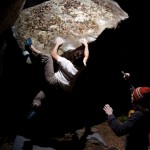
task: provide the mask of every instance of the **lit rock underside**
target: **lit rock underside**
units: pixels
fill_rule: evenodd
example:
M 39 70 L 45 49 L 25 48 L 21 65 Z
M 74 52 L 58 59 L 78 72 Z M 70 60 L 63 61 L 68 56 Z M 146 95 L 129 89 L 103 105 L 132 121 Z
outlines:
M 65 39 L 65 42 L 61 48 L 61 52 L 71 49 L 74 49 L 82 44 L 79 41 L 80 38 L 84 37 L 90 42 L 95 41 L 97 37 L 101 34 L 104 29 L 109 28 L 116 28 L 119 22 L 128 18 L 128 14 L 123 10 L 120 7 L 115 1 L 109 0 L 51 0 L 27 9 L 22 10 L 12 29 L 15 37 L 21 49 L 24 49 L 24 43 L 26 38 L 29 37 L 31 38 L 35 47 L 39 49 L 45 53 L 49 54 L 49 52 L 54 46 L 56 37 L 61 37 Z

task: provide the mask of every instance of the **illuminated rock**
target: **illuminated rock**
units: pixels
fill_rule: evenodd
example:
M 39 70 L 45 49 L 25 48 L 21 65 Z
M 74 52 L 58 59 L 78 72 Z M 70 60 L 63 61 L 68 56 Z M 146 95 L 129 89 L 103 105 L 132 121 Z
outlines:
M 35 47 L 39 49 L 45 53 L 49 53 L 49 52 L 54 46 L 55 40 L 58 36 L 64 38 L 66 42 L 65 42 L 61 48 L 62 52 L 70 49 L 74 49 L 80 45 L 79 39 L 83 37 L 87 39 L 90 42 L 95 41 L 97 37 L 101 34 L 104 29 L 109 28 L 116 28 L 119 22 L 128 18 L 128 14 L 123 10 L 120 7 L 115 1 L 109 0 L 50 0 L 38 5 L 22 10 L 19 16 L 12 29 L 13 29 L 14 36 L 17 40 L 19 46 L 24 50 L 24 43 L 26 38 L 29 37 L 31 38 Z

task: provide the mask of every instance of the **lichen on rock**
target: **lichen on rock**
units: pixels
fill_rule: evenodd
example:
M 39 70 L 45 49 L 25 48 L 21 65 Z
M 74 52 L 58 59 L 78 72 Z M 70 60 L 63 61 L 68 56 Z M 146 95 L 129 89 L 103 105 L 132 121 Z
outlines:
M 74 49 L 82 44 L 79 41 L 80 38 L 84 37 L 90 42 L 95 41 L 97 37 L 101 34 L 104 29 L 109 28 L 116 28 L 119 22 L 123 20 L 128 18 L 128 14 L 122 10 L 118 4 L 114 1 L 110 0 L 50 0 L 38 5 L 22 10 L 12 29 L 15 37 L 18 42 L 18 45 L 24 50 L 24 42 L 27 37 L 30 37 L 32 40 L 34 45 L 39 49 L 45 53 L 49 53 L 49 52 L 53 47 L 55 43 L 55 40 L 58 36 L 64 38 L 66 42 L 65 42 L 61 48 L 62 52 L 68 50 L 68 43 Z

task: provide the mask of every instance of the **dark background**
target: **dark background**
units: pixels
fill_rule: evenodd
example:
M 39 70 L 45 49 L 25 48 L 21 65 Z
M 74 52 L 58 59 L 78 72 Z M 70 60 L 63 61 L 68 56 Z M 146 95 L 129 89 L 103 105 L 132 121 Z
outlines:
M 47 133 L 47 131 L 61 133 L 65 131 L 73 130 L 86 125 L 91 126 L 102 122 L 107 119 L 102 109 L 105 103 L 109 103 L 113 108 L 116 116 L 126 115 L 131 106 L 130 103 L 130 96 L 129 85 L 122 77 L 121 71 L 130 72 L 131 74 L 131 82 L 135 87 L 140 86 L 150 86 L 149 59 L 149 26 L 148 5 L 144 2 L 125 0 L 117 0 L 118 3 L 124 11 L 128 13 L 129 17 L 128 19 L 121 22 L 116 29 L 108 29 L 104 30 L 97 40 L 89 45 L 90 53 L 90 58 L 86 69 L 78 80 L 76 87 L 72 94 L 68 96 L 64 95 L 55 97 L 55 92 L 52 97 L 48 99 L 49 102 L 45 101 L 41 109 L 41 114 L 37 120 L 33 122 L 27 122 L 26 117 L 27 113 L 30 109 L 32 100 L 36 92 L 37 86 L 38 74 L 34 69 L 33 65 L 26 64 L 25 59 L 19 49 L 10 29 L 0 36 L 7 41 L 7 48 L 4 57 L 4 67 L 2 75 L 0 79 L 1 83 L 0 85 L 1 89 L 0 107 L 1 127 L 0 131 L 2 135 L 7 135 L 16 134 L 21 132 L 28 133 L 39 131 L 43 133 Z M 25 8 L 41 3 L 43 1 L 33 0 L 31 1 L 26 1 Z

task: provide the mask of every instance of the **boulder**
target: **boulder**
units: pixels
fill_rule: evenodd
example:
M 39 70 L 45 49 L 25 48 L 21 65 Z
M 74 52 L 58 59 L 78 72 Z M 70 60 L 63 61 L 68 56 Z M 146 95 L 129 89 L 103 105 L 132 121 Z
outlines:
M 127 19 L 128 15 L 118 4 L 118 3 L 112 0 L 51 0 L 42 3 L 38 5 L 22 10 L 19 15 L 12 29 L 14 35 L 20 48 L 23 50 L 24 48 L 25 39 L 29 37 L 31 38 L 34 46 L 38 49 L 45 53 L 49 54 L 49 51 L 53 49 L 55 43 L 55 39 L 58 37 L 64 38 L 65 42 L 61 48 L 60 54 L 68 50 L 73 50 L 81 45 L 80 41 L 79 43 L 80 38 L 86 38 L 89 43 L 95 41 L 102 32 L 107 28 L 116 28 L 118 24 L 123 20 Z

